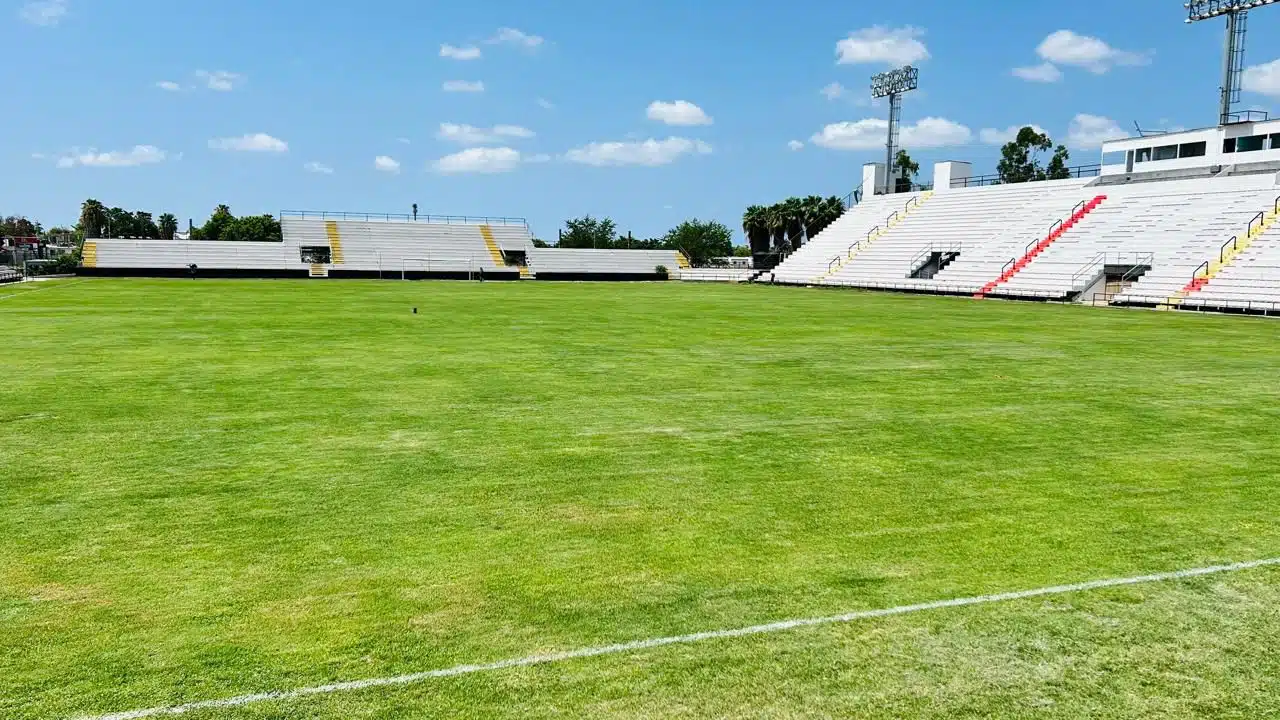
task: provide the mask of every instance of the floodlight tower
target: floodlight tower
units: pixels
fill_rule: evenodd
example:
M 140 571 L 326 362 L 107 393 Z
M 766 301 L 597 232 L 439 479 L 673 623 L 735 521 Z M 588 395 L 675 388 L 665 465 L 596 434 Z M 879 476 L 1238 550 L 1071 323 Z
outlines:
M 1233 106 L 1240 98 L 1247 28 L 1247 15 L 1249 10 L 1276 3 L 1280 0 L 1193 0 L 1183 4 L 1188 11 L 1187 24 L 1226 16 L 1227 22 L 1223 81 L 1220 91 L 1220 124 L 1225 125 L 1231 123 Z
M 893 168 L 898 141 L 902 107 L 902 94 L 918 89 L 919 70 L 909 65 L 872 76 L 872 98 L 888 97 L 889 101 L 889 117 L 887 146 L 886 179 L 886 194 L 892 194 L 894 190 Z

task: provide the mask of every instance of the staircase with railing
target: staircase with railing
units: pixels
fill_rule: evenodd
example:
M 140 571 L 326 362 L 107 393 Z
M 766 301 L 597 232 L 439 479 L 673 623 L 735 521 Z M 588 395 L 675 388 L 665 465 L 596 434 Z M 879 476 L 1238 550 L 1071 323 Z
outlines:
M 1002 268 L 1000 276 L 988 283 L 975 294 L 974 298 L 983 298 L 992 293 L 1002 284 L 1006 283 L 1103 202 L 1107 199 L 1105 195 L 1099 195 L 1088 201 L 1082 201 L 1075 206 L 1067 220 L 1059 219 L 1051 226 L 1048 234 L 1045 238 L 1032 241 L 1024 249 L 1022 257 L 1010 259 Z
M 1259 238 L 1273 226 L 1280 215 L 1280 196 L 1273 203 L 1270 211 L 1264 210 L 1257 213 L 1248 223 L 1244 234 L 1233 236 L 1221 245 L 1215 259 L 1207 260 L 1195 269 L 1189 282 L 1180 290 L 1168 298 L 1162 307 L 1169 309 L 1180 307 L 1188 297 L 1204 289 L 1223 270 L 1227 268 Z
M 831 258 L 827 265 L 826 272 L 816 278 L 815 282 L 820 283 L 838 272 L 847 263 L 852 260 L 861 252 L 869 247 L 878 239 L 882 237 L 904 220 L 911 212 L 917 209 L 933 195 L 933 191 L 927 191 L 908 199 L 900 210 L 893 210 L 886 218 L 883 224 L 875 226 L 867 232 L 866 236 L 849 245 L 843 252 Z

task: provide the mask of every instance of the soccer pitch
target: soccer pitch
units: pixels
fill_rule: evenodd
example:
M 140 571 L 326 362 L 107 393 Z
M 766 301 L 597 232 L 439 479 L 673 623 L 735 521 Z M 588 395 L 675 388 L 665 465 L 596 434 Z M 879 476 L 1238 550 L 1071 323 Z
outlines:
M 0 561 L 0 718 L 77 718 L 396 676 L 664 637 L 1280 557 L 1280 324 L 1270 320 L 789 288 L 657 284 L 77 280 L 0 289 Z M 1280 566 L 913 612 L 331 692 L 189 711 L 184 718 L 619 717 L 1258 717 L 1280 715 Z

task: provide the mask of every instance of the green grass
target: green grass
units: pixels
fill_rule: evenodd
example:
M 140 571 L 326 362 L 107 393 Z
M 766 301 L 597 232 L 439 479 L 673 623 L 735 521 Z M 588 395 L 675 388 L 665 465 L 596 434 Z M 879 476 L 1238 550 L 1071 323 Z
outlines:
M 1280 486 L 1280 325 L 1271 320 L 782 288 L 729 286 L 93 280 L 0 291 L 0 427 L 0 718 L 72 717 L 426 670 L 563 649 L 986 593 L 1280 556 L 1276 501 Z M 212 712 L 194 718 L 600 717 L 1257 717 L 1280 714 L 1280 569 L 948 610 Z

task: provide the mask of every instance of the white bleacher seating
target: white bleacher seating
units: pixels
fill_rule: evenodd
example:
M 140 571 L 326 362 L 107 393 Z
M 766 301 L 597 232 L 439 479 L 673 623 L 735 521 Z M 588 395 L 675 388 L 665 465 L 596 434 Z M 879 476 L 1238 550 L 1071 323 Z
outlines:
M 540 277 L 547 275 L 600 275 L 653 276 L 657 267 L 662 265 L 673 275 L 680 267 L 679 252 L 671 250 L 626 250 L 535 248 L 530 251 L 528 259 L 531 269 Z
M 992 295 L 1017 298 L 1062 299 L 1076 297 L 1116 267 L 1131 268 L 1137 280 L 1113 299 L 1118 303 L 1161 305 L 1190 282 L 1198 266 L 1218 257 L 1222 246 L 1234 235 L 1245 235 L 1250 220 L 1263 210 L 1272 210 L 1280 189 L 1273 174 L 1102 185 L 1092 178 L 949 190 L 915 200 L 913 195 L 876 196 L 857 206 L 773 271 L 777 282 L 949 293 L 976 293 L 999 278 L 1012 261 L 1020 260 L 1035 243 L 1048 237 L 1057 220 L 1067 221 L 1078 207 L 1101 195 L 1106 198 L 1007 280 L 989 290 Z M 1236 303 L 1280 301 L 1280 230 L 1273 227 L 1188 300 L 1187 306 L 1205 307 L 1214 299 Z M 913 205 L 889 230 L 856 247 L 850 259 L 848 251 L 891 214 Z M 944 253 L 952 260 L 928 279 L 910 277 L 936 253 Z
M 759 272 L 749 268 L 691 268 L 676 271 L 674 277 L 682 281 L 693 282 L 716 282 L 739 283 L 748 281 Z

